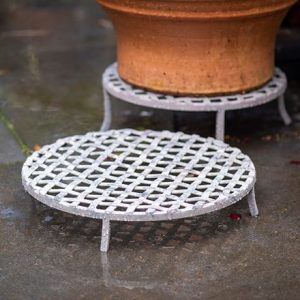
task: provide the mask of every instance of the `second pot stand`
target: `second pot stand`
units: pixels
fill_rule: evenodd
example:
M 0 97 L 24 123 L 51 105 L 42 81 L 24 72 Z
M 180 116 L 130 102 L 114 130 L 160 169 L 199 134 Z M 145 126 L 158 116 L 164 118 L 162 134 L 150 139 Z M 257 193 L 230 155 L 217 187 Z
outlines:
M 249 92 L 224 96 L 198 97 L 187 97 L 166 95 L 147 91 L 133 86 L 123 81 L 119 76 L 116 62 L 107 68 L 103 75 L 104 109 L 104 119 L 102 124 L 101 131 L 107 130 L 111 127 L 112 112 L 110 94 L 120 100 L 145 107 L 177 111 L 188 111 L 192 112 L 209 111 L 216 111 L 216 130 L 215 137 L 220 140 L 224 140 L 225 122 L 225 113 L 229 110 L 234 110 L 252 107 L 264 104 L 273 100 L 278 99 L 278 106 L 279 112 L 285 124 L 288 125 L 291 123 L 291 119 L 286 110 L 285 105 L 284 95 L 287 85 L 287 80 L 285 75 L 280 69 L 276 68 L 273 78 L 262 87 Z

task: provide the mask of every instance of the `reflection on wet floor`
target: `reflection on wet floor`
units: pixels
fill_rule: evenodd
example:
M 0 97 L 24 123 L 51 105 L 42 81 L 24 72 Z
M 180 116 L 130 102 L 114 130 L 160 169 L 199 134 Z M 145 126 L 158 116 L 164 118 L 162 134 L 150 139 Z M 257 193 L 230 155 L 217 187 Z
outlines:
M 193 247 L 193 243 L 210 238 L 219 234 L 232 230 L 242 223 L 249 221 L 250 216 L 247 210 L 247 205 L 243 209 L 239 208 L 238 211 L 243 213 L 243 219 L 239 222 L 233 222 L 230 218 L 230 213 L 235 212 L 237 208 L 230 208 L 223 210 L 222 215 L 223 217 L 222 222 L 218 222 L 220 214 L 216 213 L 205 216 L 191 218 L 172 221 L 156 222 L 112 222 L 112 228 L 111 247 L 116 247 L 116 249 L 142 247 L 150 248 L 155 247 L 159 247 L 163 249 L 172 249 L 179 245 L 189 248 Z M 35 205 L 38 207 L 36 213 L 41 226 L 47 226 L 51 230 L 65 236 L 71 236 L 76 235 L 88 240 L 92 240 L 96 237 L 100 239 L 100 229 L 101 221 L 90 219 L 77 217 L 54 210 L 47 207 L 34 201 Z

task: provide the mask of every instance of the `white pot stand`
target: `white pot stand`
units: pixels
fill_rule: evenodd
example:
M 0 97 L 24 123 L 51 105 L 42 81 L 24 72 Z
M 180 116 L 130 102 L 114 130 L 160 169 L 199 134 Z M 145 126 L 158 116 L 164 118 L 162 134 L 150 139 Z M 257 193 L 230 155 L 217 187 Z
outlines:
M 255 168 L 250 158 L 239 150 L 213 138 L 203 138 L 197 135 L 190 135 L 180 132 L 174 133 L 167 131 L 138 131 L 131 129 L 121 129 L 102 132 L 92 132 L 79 136 L 74 136 L 60 139 L 51 145 L 47 145 L 27 158 L 22 170 L 22 181 L 26 191 L 41 202 L 53 208 L 73 214 L 103 220 L 100 251 L 104 252 L 108 251 L 110 238 L 110 221 L 162 221 L 190 217 L 208 213 L 232 205 L 247 196 L 251 216 L 258 216 L 258 211 L 255 199 L 254 187 L 256 179 Z
M 226 111 L 254 107 L 278 99 L 278 104 L 279 112 L 285 124 L 288 125 L 291 123 L 291 119 L 286 110 L 285 105 L 284 95 L 287 85 L 287 80 L 285 75 L 280 69 L 276 68 L 275 73 L 272 79 L 262 87 L 246 93 L 223 96 L 199 97 L 185 97 L 168 95 L 150 92 L 133 86 L 123 81 L 119 76 L 116 62 L 107 68 L 104 73 L 102 79 L 103 83 L 104 103 L 104 119 L 101 127 L 101 131 L 107 130 L 111 127 L 112 111 L 110 96 L 111 95 L 122 101 L 146 107 L 160 109 L 176 111 L 188 111 L 192 112 L 211 111 L 216 111 L 216 138 L 220 140 L 224 140 L 225 124 L 225 117 Z

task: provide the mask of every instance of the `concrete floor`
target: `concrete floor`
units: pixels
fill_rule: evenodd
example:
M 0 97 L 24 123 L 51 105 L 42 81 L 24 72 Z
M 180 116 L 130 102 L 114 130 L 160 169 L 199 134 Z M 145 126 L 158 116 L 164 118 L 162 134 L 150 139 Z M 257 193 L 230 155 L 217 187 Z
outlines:
M 0 274 L 0 299 L 208 299 L 299 299 L 299 232 L 300 166 L 290 161 L 300 159 L 300 81 L 294 73 L 287 92 L 287 106 L 295 122 L 289 127 L 283 126 L 274 103 L 251 109 L 229 113 L 227 117 L 227 142 L 240 148 L 252 158 L 257 168 L 258 178 L 256 191 L 260 215 L 257 219 L 249 217 L 246 201 L 204 216 L 183 220 L 152 223 L 113 223 L 111 247 L 107 255 L 99 253 L 100 222 L 65 214 L 37 203 L 22 188 L 20 173 L 25 156 L 12 133 L 16 133 L 23 141 L 23 148 L 50 143 L 61 137 L 99 129 L 102 118 L 102 102 L 100 76 L 106 66 L 115 60 L 115 42 L 111 26 L 97 5 L 91 2 L 77 1 L 78 5 L 24 6 L 15 1 L 0 31 Z M 173 129 L 173 113 L 140 108 L 114 100 L 114 127 Z M 197 133 L 205 136 L 214 134 L 214 115 L 209 113 L 192 114 L 186 113 L 177 113 L 178 126 L 181 131 Z M 240 221 L 229 219 L 229 213 L 238 213 L 242 216 Z

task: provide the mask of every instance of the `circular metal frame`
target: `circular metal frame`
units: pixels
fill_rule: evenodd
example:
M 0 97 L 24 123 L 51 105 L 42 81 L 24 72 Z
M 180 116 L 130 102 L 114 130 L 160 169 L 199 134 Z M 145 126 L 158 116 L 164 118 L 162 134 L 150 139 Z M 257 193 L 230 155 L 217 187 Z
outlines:
M 199 97 L 175 96 L 147 91 L 129 84 L 122 80 L 119 75 L 117 69 L 117 64 L 115 63 L 106 68 L 102 78 L 104 95 L 104 118 L 101 130 L 107 130 L 110 128 L 112 116 L 110 98 L 110 94 L 120 100 L 145 107 L 177 111 L 189 111 L 193 112 L 206 111 L 217 111 L 216 124 L 216 138 L 220 140 L 224 140 L 225 122 L 225 111 L 232 110 L 242 109 L 264 104 L 278 98 L 278 104 L 279 112 L 286 126 L 292 122 L 286 110 L 283 96 L 287 86 L 287 80 L 285 75 L 280 69 L 276 68 L 273 78 L 263 86 L 255 90 L 244 93 L 222 96 L 203 96 Z
M 139 88 L 127 83 L 120 78 L 117 69 L 117 63 L 114 63 L 107 68 L 103 74 L 103 87 L 107 92 L 117 98 L 135 104 L 160 109 L 183 111 L 217 111 L 221 109 L 226 110 L 233 110 L 251 107 L 263 104 L 273 100 L 277 98 L 285 92 L 287 85 L 287 80 L 285 74 L 278 68 L 275 69 L 275 74 L 271 80 L 260 88 L 244 93 L 221 96 L 175 96 L 152 92 Z
M 231 147 L 223 142 L 210 138 L 205 139 L 196 135 L 188 135 L 180 132 L 174 133 L 167 131 L 158 132 L 149 130 L 145 131 L 138 131 L 129 129 L 87 133 L 81 136 L 75 136 L 57 140 L 54 144 L 45 146 L 40 150 L 32 154 L 23 165 L 22 174 L 22 181 L 25 188 L 31 195 L 41 202 L 51 207 L 74 214 L 92 218 L 103 219 L 102 237 L 103 243 L 101 249 L 107 252 L 110 227 L 109 220 L 128 221 L 153 221 L 166 220 L 189 217 L 203 214 L 226 207 L 240 200 L 247 195 L 250 209 L 252 215 L 258 214 L 254 193 L 254 186 L 256 178 L 255 168 L 249 157 L 241 153 L 239 149 Z

